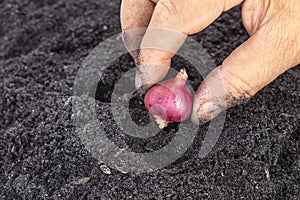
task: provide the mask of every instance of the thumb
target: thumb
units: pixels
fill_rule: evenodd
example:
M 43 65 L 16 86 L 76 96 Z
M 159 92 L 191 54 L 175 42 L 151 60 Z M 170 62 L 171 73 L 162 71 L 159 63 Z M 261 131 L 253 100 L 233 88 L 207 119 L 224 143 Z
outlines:
M 251 38 L 239 47 L 218 67 L 208 75 L 198 89 L 194 98 L 193 112 L 191 118 L 194 123 L 201 124 L 206 122 L 217 116 L 221 112 L 225 109 L 243 102 L 251 97 L 285 71 L 299 63 L 299 58 L 298 54 L 299 50 L 290 47 L 295 47 L 295 41 L 298 41 L 296 34 L 292 35 L 282 31 L 282 27 L 276 25 L 275 21 L 274 24 L 265 25 L 262 29 L 258 30 Z M 288 26 L 284 28 L 288 31 Z M 295 32 L 294 30 L 289 33 Z
M 171 60 L 171 59 L 185 41 L 187 35 L 201 31 L 214 21 L 222 12 L 229 9 L 243 1 L 241 0 L 213 0 L 209 1 L 205 0 L 191 0 L 187 1 L 177 0 L 159 0 L 155 8 L 147 30 L 142 40 L 138 63 L 138 70 L 136 74 L 136 87 L 139 88 L 142 86 L 148 87 L 164 78 L 168 72 Z

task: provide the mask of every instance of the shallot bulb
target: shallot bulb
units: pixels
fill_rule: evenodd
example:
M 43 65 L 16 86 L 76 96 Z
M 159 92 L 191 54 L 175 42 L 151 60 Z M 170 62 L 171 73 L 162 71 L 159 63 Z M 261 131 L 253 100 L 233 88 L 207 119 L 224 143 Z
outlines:
M 167 126 L 171 122 L 180 122 L 185 120 L 189 118 L 191 114 L 192 110 L 192 95 L 189 89 L 186 84 L 188 76 L 185 69 L 181 69 L 178 73 L 176 77 L 170 79 L 159 83 L 150 88 L 146 94 L 144 99 L 144 103 L 148 111 L 155 117 L 156 121 L 161 129 Z

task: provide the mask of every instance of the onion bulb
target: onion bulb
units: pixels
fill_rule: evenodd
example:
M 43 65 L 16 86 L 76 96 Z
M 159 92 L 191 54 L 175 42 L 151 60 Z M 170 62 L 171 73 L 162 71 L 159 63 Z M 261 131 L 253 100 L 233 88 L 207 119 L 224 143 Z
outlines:
M 185 120 L 189 118 L 191 114 L 192 110 L 192 95 L 186 83 L 188 76 L 185 69 L 181 69 L 178 73 L 176 77 L 170 79 L 156 84 L 149 89 L 145 96 L 144 101 L 145 106 L 150 113 L 155 117 L 156 121 L 161 129 L 165 128 L 170 122 L 180 122 Z

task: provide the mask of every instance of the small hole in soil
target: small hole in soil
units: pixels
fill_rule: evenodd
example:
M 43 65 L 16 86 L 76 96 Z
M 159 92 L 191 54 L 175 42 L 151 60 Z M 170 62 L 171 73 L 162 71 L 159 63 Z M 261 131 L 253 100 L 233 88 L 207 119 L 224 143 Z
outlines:
M 144 95 L 139 94 L 137 91 L 132 94 L 132 95 L 129 102 L 129 111 L 131 118 L 136 124 L 141 126 L 145 126 L 151 122 L 150 117 L 147 110 L 144 105 Z

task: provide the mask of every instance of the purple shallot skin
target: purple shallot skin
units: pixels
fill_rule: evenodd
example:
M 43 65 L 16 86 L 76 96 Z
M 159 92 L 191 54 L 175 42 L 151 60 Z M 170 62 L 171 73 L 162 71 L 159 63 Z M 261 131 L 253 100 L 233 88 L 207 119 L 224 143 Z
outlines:
M 155 117 L 156 121 L 161 129 L 167 126 L 171 122 L 180 122 L 185 120 L 189 118 L 191 114 L 192 110 L 192 95 L 189 89 L 186 84 L 188 76 L 185 69 L 181 69 L 178 73 L 176 77 L 170 79 L 159 83 L 150 88 L 146 94 L 144 99 L 144 103 L 148 111 Z

